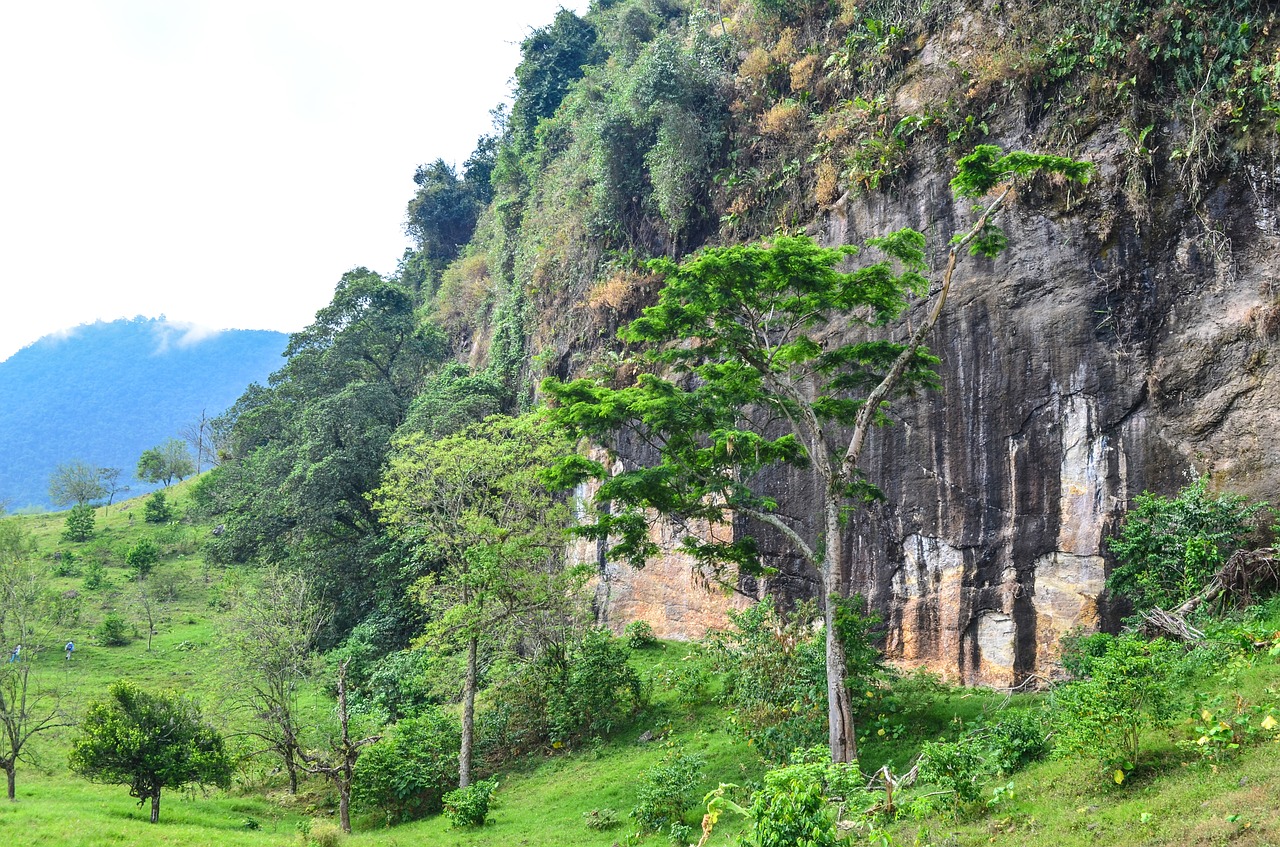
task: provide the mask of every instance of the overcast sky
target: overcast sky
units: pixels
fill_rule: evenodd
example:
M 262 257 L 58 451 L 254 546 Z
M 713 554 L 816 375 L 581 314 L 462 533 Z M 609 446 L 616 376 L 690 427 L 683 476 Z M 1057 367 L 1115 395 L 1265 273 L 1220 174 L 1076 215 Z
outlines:
M 300 330 L 328 300 L 342 272 L 359 265 L 390 273 L 406 245 L 404 214 L 416 165 L 439 157 L 460 165 L 490 126 L 489 110 L 507 97 L 521 39 L 534 27 L 546 25 L 560 6 L 584 13 L 589 0 L 472 0 L 468 2 L 369 0 L 346 2 L 267 0 L 0 0 L 0 346 L 0 361 L 45 334 L 84 323 L 141 315 L 217 328 Z

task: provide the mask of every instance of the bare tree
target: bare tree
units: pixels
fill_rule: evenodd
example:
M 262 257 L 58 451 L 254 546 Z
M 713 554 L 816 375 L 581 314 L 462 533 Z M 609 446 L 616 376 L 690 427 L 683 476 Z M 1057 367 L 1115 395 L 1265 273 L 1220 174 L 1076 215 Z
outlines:
M 21 536 L 20 528 L 7 527 L 0 548 L 0 638 L 5 645 L 23 645 L 20 660 L 0 665 L 0 769 L 6 773 L 8 800 L 15 800 L 17 764 L 21 761 L 28 761 L 27 744 L 34 736 L 72 723 L 61 707 L 56 690 L 41 687 L 37 673 L 33 673 L 33 662 L 48 639 L 37 612 L 39 601 L 47 589 L 47 580 L 42 569 L 37 567 L 26 555 L 27 546 Z
M 202 409 L 198 419 L 181 427 L 178 433 L 188 444 L 195 456 L 195 474 L 201 473 L 206 462 L 211 467 L 218 465 L 217 457 L 216 440 L 214 423 L 215 419 L 208 417 L 206 410 Z
M 358 741 L 352 741 L 349 727 L 350 717 L 347 702 L 346 675 L 349 659 L 344 659 L 339 667 L 337 686 L 340 735 L 338 739 L 331 739 L 329 750 L 324 753 L 316 751 L 299 751 L 309 773 L 320 775 L 332 782 L 339 792 L 339 812 L 341 829 L 347 833 L 351 833 L 350 814 L 350 796 L 355 764 L 363 748 L 381 739 L 380 735 L 369 736 Z
M 113 502 L 115 495 L 130 492 L 130 486 L 121 484 L 122 468 L 99 468 L 98 473 L 98 481 L 108 499 L 106 505 L 108 511 Z
M 310 582 L 302 574 L 271 569 L 265 572 L 258 586 L 242 595 L 231 613 L 226 639 L 231 665 L 231 675 L 236 680 L 238 697 L 258 717 L 258 727 L 252 734 L 267 744 L 267 750 L 280 756 L 288 773 L 291 792 L 297 794 L 300 757 L 298 698 L 300 684 L 314 673 L 315 665 L 314 647 L 318 633 L 328 618 L 327 610 L 314 598 Z

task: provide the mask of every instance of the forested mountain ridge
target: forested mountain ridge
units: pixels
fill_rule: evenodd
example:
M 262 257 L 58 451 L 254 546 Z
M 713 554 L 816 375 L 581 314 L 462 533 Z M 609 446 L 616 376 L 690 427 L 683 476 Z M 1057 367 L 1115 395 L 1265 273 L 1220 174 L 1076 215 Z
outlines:
M 624 382 L 635 375 L 614 332 L 652 301 L 663 282 L 644 261 L 802 229 L 831 244 L 856 244 L 906 224 L 926 234 L 929 265 L 940 268 L 948 237 L 972 221 L 947 188 L 955 160 L 984 142 L 1089 160 L 1097 169 L 1086 191 L 1041 179 L 1022 188 L 1003 219 L 1012 248 L 999 258 L 966 260 L 933 341 L 943 389 L 906 401 L 870 442 L 866 471 L 887 499 L 849 522 L 859 564 L 847 581 L 888 617 L 890 654 L 980 682 L 1015 684 L 1049 667 L 1064 631 L 1108 620 L 1106 538 L 1128 502 L 1145 487 L 1171 493 L 1191 471 L 1264 497 L 1275 489 L 1280 471 L 1266 437 L 1278 407 L 1271 358 L 1280 310 L 1275 301 L 1276 124 L 1280 102 L 1279 32 L 1271 3 L 1126 0 L 991 3 L 908 0 L 779 3 L 626 0 L 596 3 L 583 18 L 565 10 L 523 43 L 513 106 L 460 170 L 440 161 L 418 169 L 407 229 L 419 242 L 393 278 L 348 274 L 331 308 L 290 345 L 291 361 L 265 390 L 241 398 L 236 456 L 208 491 L 230 528 L 211 554 L 223 561 L 278 560 L 319 572 L 342 599 L 335 638 L 351 628 L 381 651 L 403 645 L 421 623 L 406 590 L 432 564 L 408 559 L 385 536 L 366 505 L 397 433 L 447 434 L 487 412 L 530 409 L 542 377 L 591 374 Z M 767 529 L 739 518 L 733 532 L 758 539 L 770 590 L 810 594 L 813 574 Z M 657 592 L 688 576 L 689 560 L 663 556 L 640 575 L 606 564 L 606 613 L 625 604 L 638 578 Z M 802 479 L 782 468 L 768 471 L 780 512 L 812 538 L 813 501 Z M 661 601 L 642 604 L 661 632 L 688 636 Z M 619 457 L 624 464 L 645 459 L 639 448 Z
M 36 341 L 0 364 L 0 498 L 11 509 L 49 506 L 48 482 L 57 465 L 79 459 L 99 467 L 123 469 L 121 484 L 132 485 L 135 491 L 147 486 L 131 479 L 142 452 L 178 435 L 181 428 L 198 420 L 203 413 L 212 418 L 228 408 L 250 383 L 263 380 L 279 366 L 287 336 L 271 331 L 230 330 L 212 334 L 159 319 L 136 318 L 88 325 Z

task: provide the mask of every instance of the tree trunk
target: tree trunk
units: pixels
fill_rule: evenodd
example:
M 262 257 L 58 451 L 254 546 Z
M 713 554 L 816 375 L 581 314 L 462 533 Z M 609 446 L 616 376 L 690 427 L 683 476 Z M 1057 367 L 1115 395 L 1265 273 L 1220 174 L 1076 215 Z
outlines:
M 478 638 L 473 637 L 468 640 L 467 662 L 463 695 L 461 746 L 459 757 L 459 788 L 466 788 L 470 785 L 474 728 L 474 715 L 477 680 L 477 664 Z
M 846 651 L 836 624 L 837 600 L 848 595 L 847 577 L 848 571 L 840 521 L 839 499 L 833 493 L 828 499 L 825 510 L 823 563 L 824 609 L 829 735 L 832 762 L 849 763 L 857 761 L 857 740 L 847 679 Z
M 160 792 L 157 790 L 152 796 L 150 823 L 154 824 L 158 823 L 160 808 Z
M 350 834 L 352 830 L 350 819 L 350 779 L 339 782 L 338 786 L 340 797 L 339 812 L 340 818 L 340 825 L 343 832 Z
M 16 801 L 16 764 L 5 768 L 7 780 L 7 796 L 10 801 Z
M 284 757 L 285 764 L 289 779 L 290 790 L 290 794 L 296 796 L 298 792 L 298 766 L 294 756 L 293 748 L 289 746 L 286 750 Z

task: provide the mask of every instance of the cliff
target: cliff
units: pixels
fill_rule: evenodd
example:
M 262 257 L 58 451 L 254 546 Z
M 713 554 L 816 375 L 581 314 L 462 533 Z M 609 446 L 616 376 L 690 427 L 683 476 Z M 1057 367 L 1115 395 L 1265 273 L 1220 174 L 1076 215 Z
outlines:
M 699 244 L 751 239 L 797 223 L 829 245 L 853 243 L 906 225 L 927 233 L 937 268 L 949 237 L 970 219 L 947 190 L 951 161 L 978 142 L 1068 155 L 1095 163 L 1097 176 L 1083 194 L 1034 186 L 1004 214 L 1011 249 L 996 260 L 967 259 L 930 345 L 941 361 L 942 389 L 894 406 L 895 425 L 876 432 L 864 466 L 887 500 L 850 521 L 847 538 L 860 552 L 855 586 L 887 620 L 887 654 L 904 665 L 925 665 L 967 683 L 1014 687 L 1052 674 L 1062 634 L 1116 623 L 1103 585 L 1111 562 L 1105 541 L 1132 498 L 1145 489 L 1171 494 L 1192 476 L 1209 473 L 1215 486 L 1273 500 L 1280 475 L 1273 433 L 1280 421 L 1274 353 L 1280 322 L 1277 198 L 1280 176 L 1275 118 L 1280 112 L 1280 31 L 1273 8 L 1260 2 L 912 3 L 829 3 L 724 3 L 724 20 L 692 17 L 667 31 L 669 85 L 679 85 L 680 56 L 700 69 L 698 103 L 668 96 L 666 116 L 686 108 L 685 137 L 696 141 L 707 179 L 676 216 L 665 176 L 664 122 L 651 137 L 621 133 L 610 97 L 638 97 L 663 37 L 632 48 L 630 88 L 609 81 L 625 73 L 618 55 L 582 80 L 539 131 L 541 184 L 525 196 L 520 228 L 482 221 L 477 243 L 489 252 L 490 310 L 452 325 L 480 366 L 508 353 L 494 352 L 510 314 L 525 313 L 526 386 L 547 372 L 565 376 L 618 365 L 613 330 L 653 298 L 654 282 L 635 265 L 634 252 L 678 254 Z M 591 549 L 580 553 L 601 561 L 599 615 L 617 629 L 634 617 L 648 619 L 660 635 L 690 637 L 722 621 L 727 601 L 677 557 L 638 574 L 621 571 Z M 739 519 L 731 531 L 758 536 L 775 577 L 739 589 L 811 597 L 816 580 L 768 529 Z M 779 471 L 767 481 L 784 514 L 800 520 L 817 512 L 803 480 Z M 602 28 L 642 2 L 595 8 Z M 574 170 L 574 155 L 588 155 L 594 169 Z

